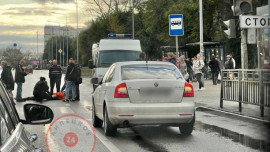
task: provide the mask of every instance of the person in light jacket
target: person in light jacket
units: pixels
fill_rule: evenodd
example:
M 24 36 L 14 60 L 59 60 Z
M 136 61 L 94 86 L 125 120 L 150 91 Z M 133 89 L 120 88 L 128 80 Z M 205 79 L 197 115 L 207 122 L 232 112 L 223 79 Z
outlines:
M 199 90 L 205 90 L 204 85 L 203 78 L 204 80 L 202 69 L 205 65 L 203 60 L 201 60 L 201 56 L 200 53 L 198 53 L 196 58 L 193 62 L 193 69 L 194 73 L 196 76 L 197 80 L 199 84 Z

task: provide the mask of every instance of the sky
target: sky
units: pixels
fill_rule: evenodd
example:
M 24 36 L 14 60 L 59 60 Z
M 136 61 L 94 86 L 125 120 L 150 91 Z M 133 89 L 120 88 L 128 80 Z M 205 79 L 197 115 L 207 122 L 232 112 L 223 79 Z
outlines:
M 39 52 L 43 52 L 44 46 L 44 25 L 59 25 L 66 26 L 66 16 L 67 18 L 67 24 L 72 27 L 76 28 L 76 7 L 75 0 L 0 0 L 0 49 L 13 46 L 15 42 L 19 48 L 20 47 L 22 51 L 27 51 L 36 52 L 37 48 L 37 31 L 38 33 L 38 48 Z M 95 17 L 85 13 L 83 6 L 85 4 L 82 0 L 78 0 L 79 16 L 79 28 L 85 28 L 86 24 L 85 23 L 93 19 Z

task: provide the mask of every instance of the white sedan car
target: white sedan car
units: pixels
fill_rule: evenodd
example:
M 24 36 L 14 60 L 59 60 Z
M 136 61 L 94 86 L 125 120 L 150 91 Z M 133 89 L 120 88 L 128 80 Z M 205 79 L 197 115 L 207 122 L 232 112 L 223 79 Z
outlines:
M 91 82 L 94 84 L 98 84 L 98 87 L 94 90 L 92 98 L 93 98 L 92 108 L 93 124 L 94 127 L 102 127 L 104 121 L 104 131 L 106 136 L 114 136 L 116 133 L 118 128 L 128 127 L 138 125 L 158 125 L 177 126 L 182 134 L 190 134 L 192 133 L 195 120 L 195 113 L 194 94 L 192 85 L 186 82 L 177 67 L 170 63 L 164 62 L 159 62 L 134 61 L 130 62 L 120 62 L 112 64 L 104 76 L 102 82 L 98 82 L 98 78 L 92 78 Z

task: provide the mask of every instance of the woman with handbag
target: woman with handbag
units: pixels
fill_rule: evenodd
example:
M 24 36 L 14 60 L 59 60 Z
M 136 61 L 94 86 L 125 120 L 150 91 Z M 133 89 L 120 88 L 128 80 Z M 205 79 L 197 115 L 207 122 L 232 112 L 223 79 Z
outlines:
M 203 73 L 203 69 L 206 67 L 204 67 L 205 65 L 203 60 L 201 60 L 201 55 L 199 54 L 201 53 L 197 54 L 197 58 L 193 61 L 193 69 L 194 73 L 196 76 L 197 80 L 199 84 L 199 90 L 205 90 L 204 85 L 204 83 L 203 78 L 204 80 Z

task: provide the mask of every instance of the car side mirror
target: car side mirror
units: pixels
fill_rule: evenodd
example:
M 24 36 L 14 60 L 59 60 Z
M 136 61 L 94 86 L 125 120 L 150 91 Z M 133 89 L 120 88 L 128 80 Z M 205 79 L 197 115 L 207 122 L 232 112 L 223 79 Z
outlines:
M 96 77 L 95 77 L 91 79 L 91 83 L 97 85 L 99 84 L 99 79 Z
M 54 117 L 53 111 L 48 107 L 46 106 L 35 104 L 25 104 L 24 107 L 24 112 L 25 118 L 26 120 L 22 122 L 25 124 L 46 124 L 51 123 Z
M 93 62 L 93 60 L 89 60 L 88 63 L 88 67 L 91 69 L 95 68 L 95 66 Z

